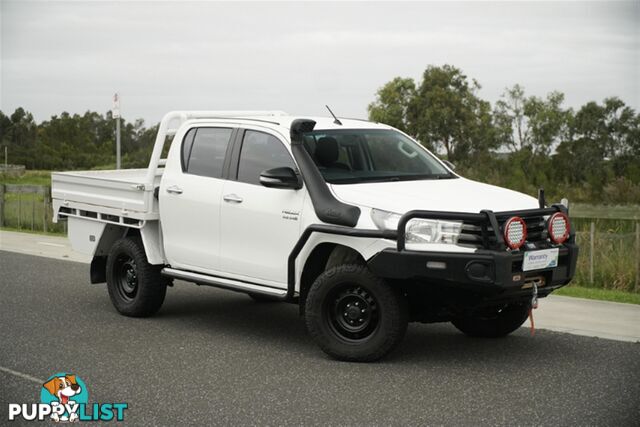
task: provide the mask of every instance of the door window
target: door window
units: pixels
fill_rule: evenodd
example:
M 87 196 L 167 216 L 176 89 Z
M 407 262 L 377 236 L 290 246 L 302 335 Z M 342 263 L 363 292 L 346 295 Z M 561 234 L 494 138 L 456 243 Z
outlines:
M 185 137 L 183 144 L 183 169 L 186 173 L 216 178 L 221 178 L 222 174 L 224 161 L 232 130 L 228 128 L 197 128 L 189 131 Z
M 295 169 L 295 165 L 289 153 L 280 140 L 272 135 L 263 132 L 247 130 L 244 135 L 238 167 L 237 181 L 260 185 L 259 177 L 262 172 L 269 169 L 280 167 L 290 167 Z
M 183 139 L 182 147 L 181 160 L 182 168 L 183 172 L 186 172 L 193 143 L 197 128 L 191 128 L 187 133 Z

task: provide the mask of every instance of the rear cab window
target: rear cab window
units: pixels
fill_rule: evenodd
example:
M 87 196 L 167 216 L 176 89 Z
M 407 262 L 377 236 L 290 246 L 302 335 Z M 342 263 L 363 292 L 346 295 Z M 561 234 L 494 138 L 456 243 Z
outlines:
M 215 178 L 222 178 L 223 174 L 223 168 L 233 129 L 229 128 L 199 127 L 189 130 L 183 139 L 181 156 L 183 172 L 190 174 Z

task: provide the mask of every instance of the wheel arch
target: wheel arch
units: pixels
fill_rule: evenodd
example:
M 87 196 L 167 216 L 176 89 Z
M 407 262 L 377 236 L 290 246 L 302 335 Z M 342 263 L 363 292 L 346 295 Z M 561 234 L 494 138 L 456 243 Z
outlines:
M 164 264 L 164 254 L 162 250 L 158 221 L 148 223 L 141 229 L 114 224 L 107 224 L 104 229 L 94 252 L 90 268 L 90 279 L 91 283 L 102 283 L 106 282 L 106 267 L 107 257 L 114 243 L 121 238 L 132 237 L 140 237 L 142 241 L 144 249 L 150 264 Z
M 311 251 L 305 260 L 303 269 L 300 276 L 299 289 L 299 300 L 300 314 L 304 315 L 306 297 L 311 286 L 319 275 L 328 269 L 337 265 L 349 263 L 366 265 L 366 261 L 361 253 L 352 247 L 333 242 L 324 242 L 316 245 Z

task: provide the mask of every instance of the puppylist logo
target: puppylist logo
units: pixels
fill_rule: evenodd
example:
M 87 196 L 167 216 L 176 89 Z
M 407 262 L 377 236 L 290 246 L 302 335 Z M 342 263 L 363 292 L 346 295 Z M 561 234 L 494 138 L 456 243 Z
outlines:
M 88 390 L 84 382 L 76 375 L 65 373 L 58 373 L 50 377 L 42 386 L 40 393 L 40 403 L 9 403 L 9 421 L 20 419 L 31 421 L 42 421 L 48 418 L 55 422 L 69 423 L 83 421 L 124 421 L 124 411 L 128 408 L 128 403 L 88 403 Z

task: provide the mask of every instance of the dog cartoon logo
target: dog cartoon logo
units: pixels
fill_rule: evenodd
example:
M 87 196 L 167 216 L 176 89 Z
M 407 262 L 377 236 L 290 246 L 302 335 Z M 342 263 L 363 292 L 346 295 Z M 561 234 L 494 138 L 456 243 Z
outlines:
M 78 412 L 77 414 L 78 405 L 87 403 L 88 399 L 88 393 L 84 384 L 80 378 L 75 375 L 64 373 L 59 373 L 52 376 L 43 384 L 43 388 L 41 392 L 41 402 L 48 404 L 54 407 L 59 405 L 61 409 L 57 411 L 52 411 L 51 419 L 56 422 L 74 422 L 78 421 Z
M 24 403 L 8 402 L 8 420 L 13 421 L 19 419 L 26 421 L 43 421 L 49 418 L 57 423 L 94 422 L 99 421 L 111 422 L 110 421 L 122 422 L 129 407 L 128 403 L 115 401 L 107 402 L 95 402 L 89 403 L 89 394 L 86 386 L 82 379 L 73 373 L 59 372 L 49 377 L 42 385 L 40 389 L 40 403 Z

